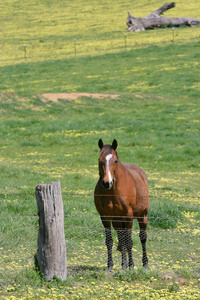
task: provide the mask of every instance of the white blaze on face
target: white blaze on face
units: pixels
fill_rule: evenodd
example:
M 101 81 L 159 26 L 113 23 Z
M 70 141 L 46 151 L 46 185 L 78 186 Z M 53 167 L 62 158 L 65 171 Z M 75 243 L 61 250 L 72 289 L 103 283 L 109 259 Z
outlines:
M 112 182 L 112 176 L 111 178 L 110 168 L 109 164 L 110 160 L 113 156 L 112 154 L 108 154 L 105 159 L 106 159 L 106 168 L 108 172 L 109 182 Z

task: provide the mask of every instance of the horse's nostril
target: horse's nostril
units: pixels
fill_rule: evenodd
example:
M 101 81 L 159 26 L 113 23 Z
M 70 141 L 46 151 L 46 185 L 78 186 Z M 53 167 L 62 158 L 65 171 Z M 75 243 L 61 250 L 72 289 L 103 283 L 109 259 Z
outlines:
M 103 185 L 105 188 L 109 188 L 110 184 L 109 186 L 109 182 L 105 182 L 103 179 Z

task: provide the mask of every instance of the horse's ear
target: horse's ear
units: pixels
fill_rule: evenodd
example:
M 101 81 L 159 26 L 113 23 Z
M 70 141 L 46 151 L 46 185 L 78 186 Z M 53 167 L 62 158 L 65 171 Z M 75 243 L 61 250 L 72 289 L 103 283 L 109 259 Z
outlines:
M 99 148 L 102 149 L 104 145 L 103 141 L 101 140 L 103 139 L 99 139 L 98 144 Z
M 114 139 L 112 143 L 112 147 L 115 151 L 116 149 L 118 144 L 116 139 Z

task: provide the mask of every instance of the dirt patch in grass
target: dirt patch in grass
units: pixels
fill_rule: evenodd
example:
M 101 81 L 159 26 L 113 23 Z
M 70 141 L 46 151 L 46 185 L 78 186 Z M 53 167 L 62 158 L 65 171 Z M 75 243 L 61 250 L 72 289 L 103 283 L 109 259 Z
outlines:
M 118 94 L 111 94 L 93 93 L 46 93 L 40 95 L 41 100 L 44 102 L 50 101 L 58 103 L 59 99 L 66 100 L 75 100 L 82 97 L 87 97 L 101 99 L 106 99 L 110 98 L 111 99 L 119 99 L 120 95 Z
M 76 100 L 82 97 L 86 97 L 100 99 L 120 99 L 121 96 L 118 94 L 114 94 L 94 93 L 81 93 L 76 92 L 72 93 L 44 93 L 37 96 L 33 96 L 34 98 L 39 96 L 40 99 L 45 103 L 49 101 L 56 103 L 60 102 L 59 101 L 59 99 L 62 100 L 67 100 L 71 101 Z M 165 99 L 163 98 L 165 97 L 153 95 L 155 96 L 150 95 L 140 94 L 129 94 L 132 95 L 134 97 L 142 99 L 155 97 L 153 98 Z M 0 94 L 0 100 L 4 99 L 5 98 L 16 98 L 21 99 L 17 94 L 13 93 L 9 93 L 7 94 Z

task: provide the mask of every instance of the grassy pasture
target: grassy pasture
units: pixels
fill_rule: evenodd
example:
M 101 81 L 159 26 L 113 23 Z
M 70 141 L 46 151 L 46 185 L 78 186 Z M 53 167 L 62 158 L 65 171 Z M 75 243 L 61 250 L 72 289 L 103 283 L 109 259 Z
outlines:
M 106 0 L 83 1 L 45 0 L 21 1 L 6 0 L 0 2 L 1 33 L 0 31 L 0 61 L 2 65 L 9 65 L 17 63 L 24 62 L 24 45 L 26 45 L 27 57 L 28 61 L 48 61 L 52 59 L 73 57 L 75 55 L 74 42 L 76 38 L 76 51 L 79 56 L 103 54 L 103 53 L 123 51 L 125 46 L 126 20 L 128 11 L 136 17 L 140 17 L 145 16 L 157 9 L 165 3 L 157 0 L 149 2 L 145 0 L 139 2 L 130 0 L 126 1 L 116 0 L 114 4 L 112 1 Z M 173 42 L 173 38 L 178 43 L 183 43 L 195 40 L 199 40 L 200 32 L 200 28 L 196 26 L 195 30 L 192 28 L 182 28 L 176 29 L 174 38 L 173 33 L 171 29 L 148 31 L 139 33 L 127 33 L 126 41 L 127 49 L 149 45 L 165 45 Z M 189 5 L 186 1 L 176 0 L 176 7 L 165 13 L 168 17 L 182 16 L 199 18 L 199 3 L 195 0 L 191 0 Z
M 168 45 L 164 47 L 153 46 L 112 54 L 106 54 L 101 56 L 80 58 L 52 60 L 47 62 L 33 63 L 23 63 L 16 65 L 8 66 L 4 66 L 0 68 L 1 81 L 0 86 L 1 93 L 15 93 L 23 95 L 37 95 L 42 93 L 61 92 L 91 92 L 114 93 L 134 93 L 181 98 L 187 106 L 188 102 L 187 97 L 199 98 L 200 88 L 199 84 L 200 80 L 199 70 L 200 66 L 199 41 L 180 45 Z
M 93 99 L 85 97 L 73 101 L 61 100 L 56 103 L 50 101 L 45 103 L 37 97 L 2 96 L 1 101 L 1 230 L 1 281 L 2 297 L 6 299 L 12 296 L 25 298 L 44 297 L 52 298 L 66 296 L 89 298 L 100 298 L 109 296 L 127 299 L 131 297 L 166 297 L 175 295 L 181 298 L 184 294 L 198 296 L 199 238 L 200 209 L 199 204 L 198 141 L 198 123 L 199 107 L 197 98 L 191 98 L 189 106 L 181 99 L 144 96 L 140 98 L 126 94 L 120 94 L 120 99 Z M 136 267 L 134 271 L 120 272 L 120 255 L 114 251 L 116 265 L 112 275 L 106 275 L 106 250 L 102 226 L 94 207 L 92 194 L 95 183 L 98 177 L 97 163 L 98 153 L 97 143 L 99 136 L 109 143 L 115 136 L 119 143 L 119 155 L 121 160 L 136 163 L 144 168 L 149 177 L 151 204 L 149 215 L 148 248 L 151 270 L 145 273 L 141 268 L 141 249 L 138 236 L 138 227 L 135 222 L 133 231 L 134 253 Z M 65 229 L 68 257 L 68 281 L 64 284 L 58 281 L 46 284 L 34 271 L 33 256 L 37 247 L 37 232 L 38 224 L 37 217 L 27 215 L 36 214 L 36 205 L 34 190 L 35 184 L 57 180 L 61 180 L 65 213 Z
M 171 44 L 171 31 L 167 29 L 132 35 L 132 46 L 139 45 L 138 49 L 131 49 L 131 43 L 124 52 L 124 21 L 128 10 L 136 16 L 145 15 L 162 5 L 159 0 L 153 2 L 141 1 L 133 6 L 133 2 L 114 2 L 102 1 L 70 3 L 67 7 L 65 1 L 39 1 L 25 2 L 19 1 L 5 1 L 0 4 L 3 25 L 1 34 L 0 103 L 0 299 L 62 299 L 66 297 L 74 299 L 131 299 L 199 299 L 200 276 L 199 229 L 200 220 L 199 187 L 199 156 L 200 152 L 199 125 L 200 108 L 199 103 L 199 41 L 199 28 L 176 29 L 180 34 L 180 43 Z M 106 252 L 103 229 L 93 203 L 93 190 L 98 177 L 97 161 L 99 151 L 96 143 L 100 137 L 108 144 L 116 137 L 119 144 L 118 152 L 121 161 L 139 164 L 148 174 L 151 200 L 147 244 L 150 263 L 150 272 L 141 269 L 141 248 L 138 236 L 138 225 L 134 223 L 133 232 L 135 270 L 122 272 L 120 268 L 120 255 L 114 250 L 115 269 L 111 274 L 106 274 Z M 65 216 L 65 227 L 68 261 L 68 280 L 63 283 L 58 280 L 46 282 L 35 272 L 33 258 L 37 248 L 37 238 L 38 222 L 34 192 L 35 185 L 61 179 Z M 82 97 L 74 100 L 42 101 L 41 93 L 86 92 L 118 94 L 118 99 Z M 189 5 L 178 0 L 176 9 L 167 13 L 172 16 L 183 15 L 198 17 L 197 2 L 192 0 Z M 77 38 L 77 54 L 93 56 L 73 57 L 74 38 Z M 85 22 L 75 28 L 74 21 L 79 19 L 79 11 Z M 23 58 L 23 43 L 27 44 L 27 62 Z M 110 52 L 110 44 L 113 52 L 99 56 L 99 53 Z M 93 15 L 94 11 L 97 15 L 98 25 Z M 114 234 L 114 249 L 117 241 Z M 116 22 L 116 29 L 110 26 Z

